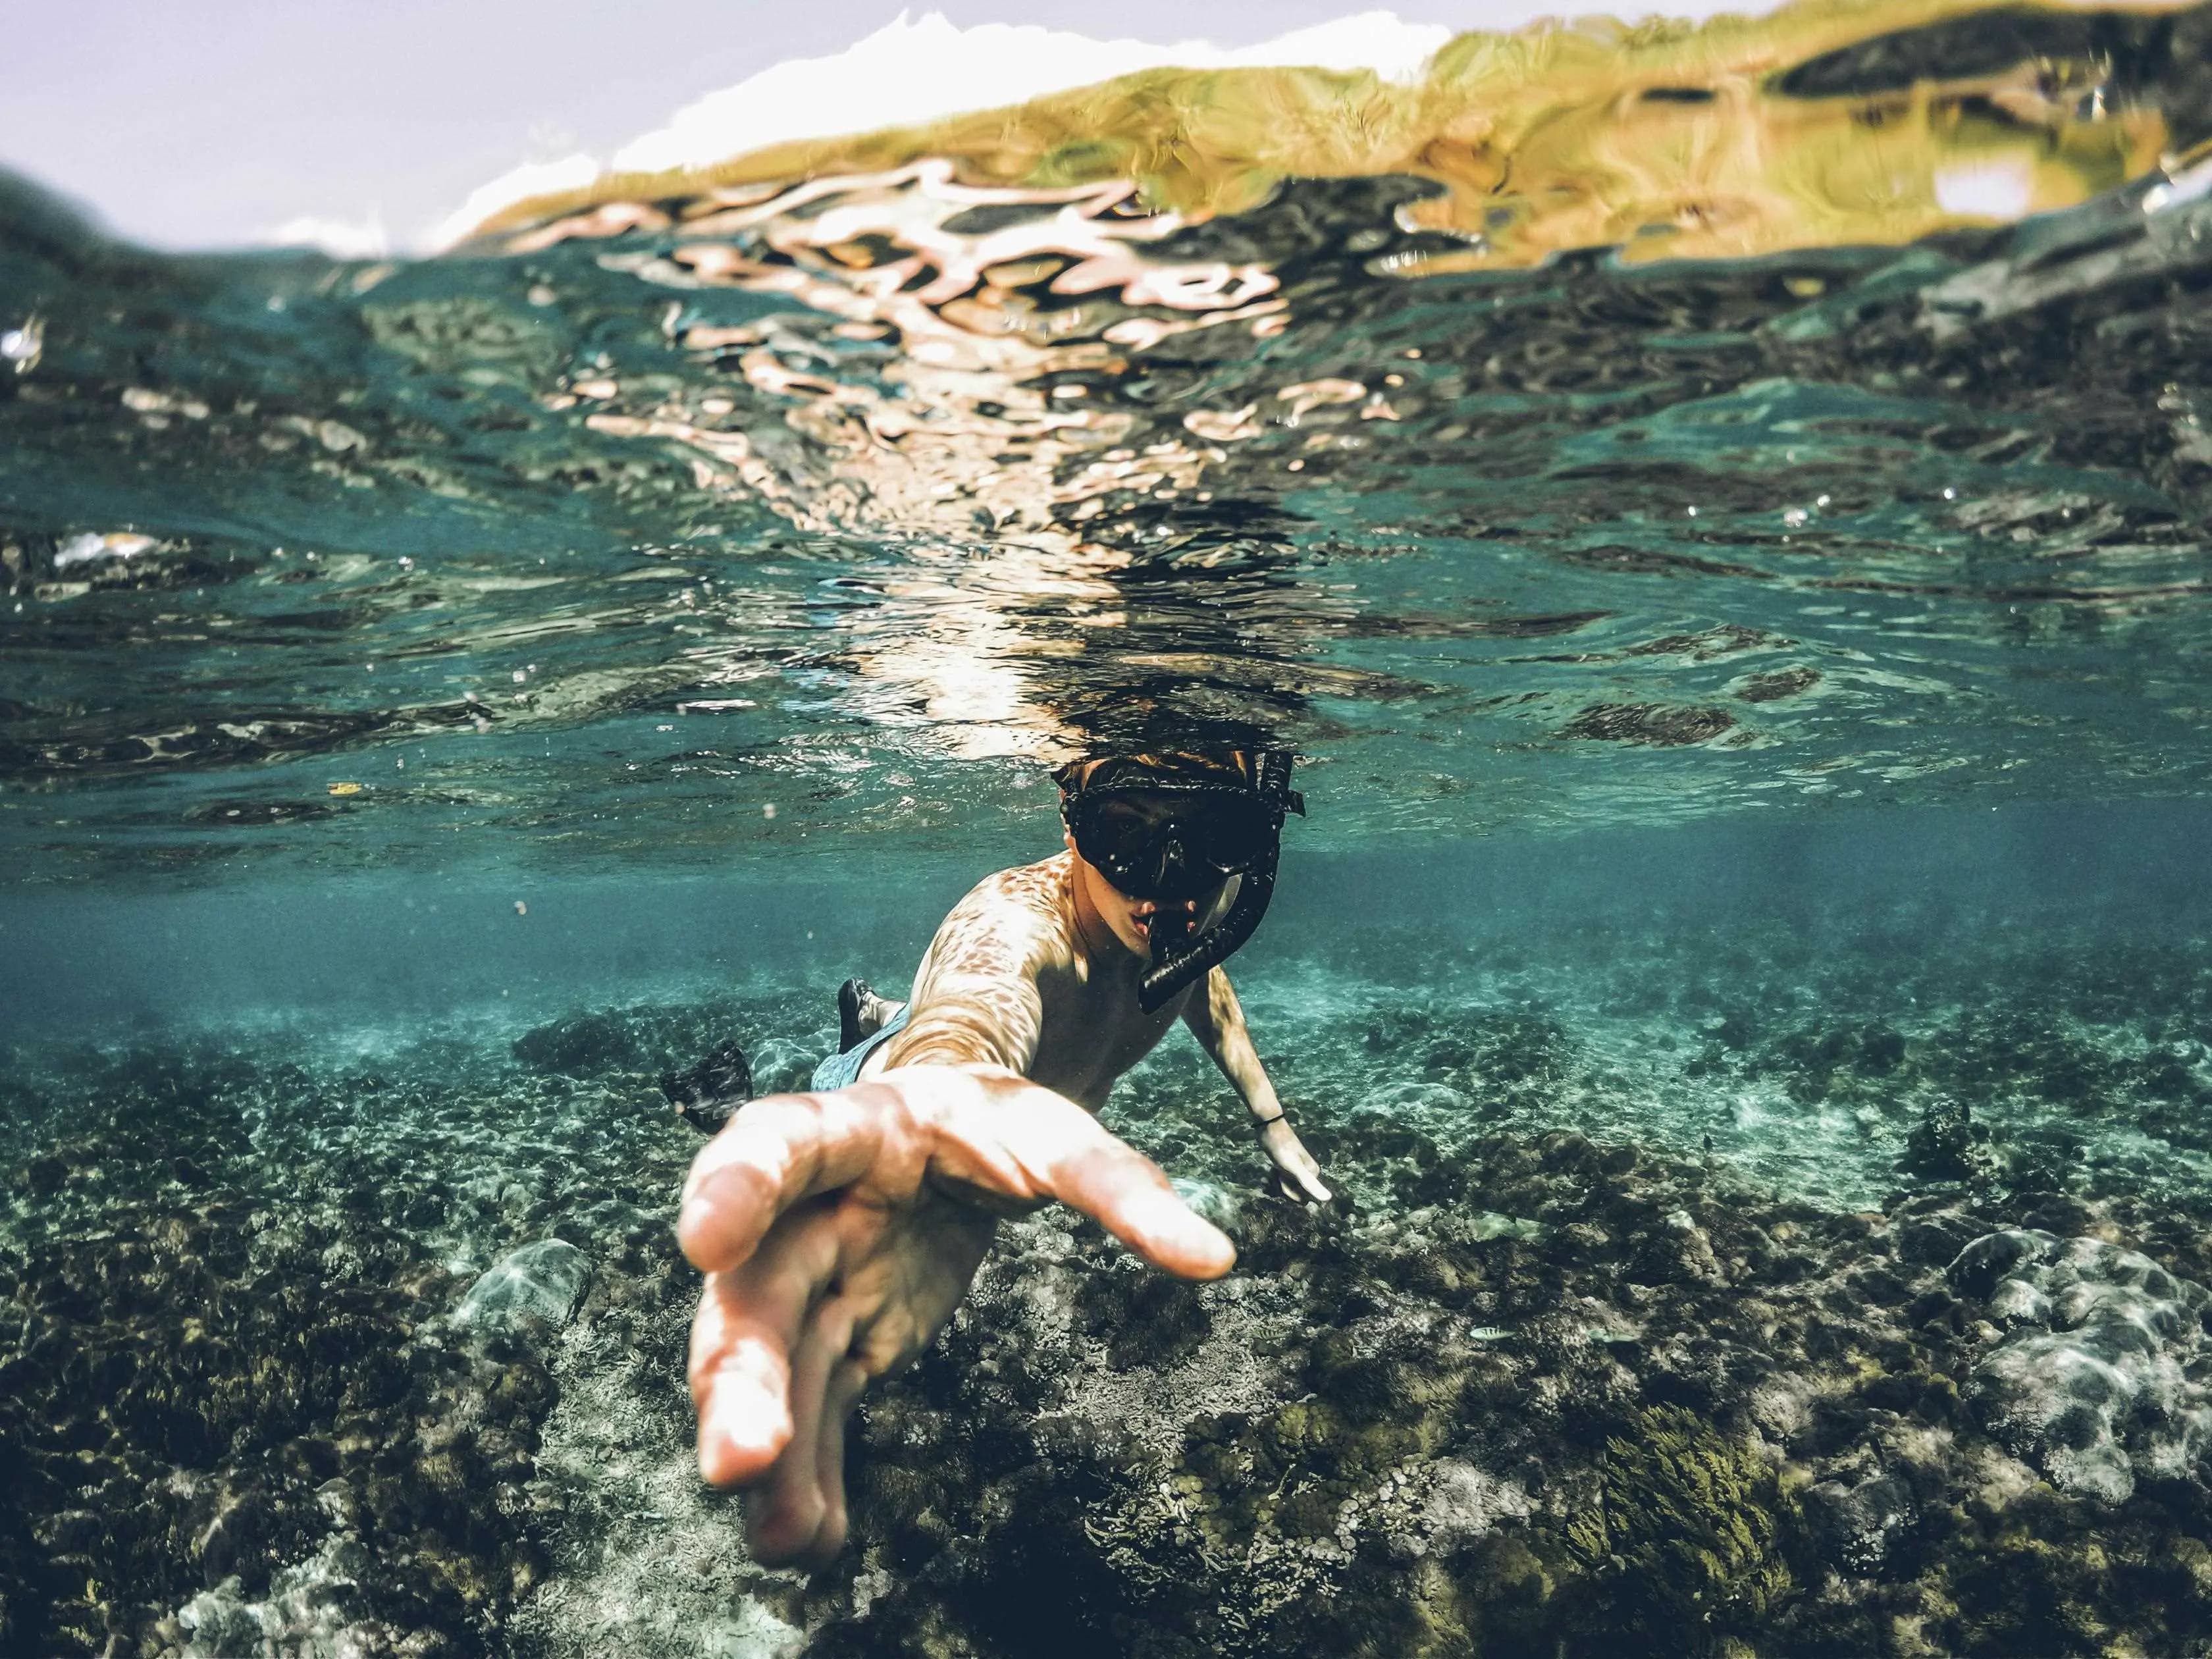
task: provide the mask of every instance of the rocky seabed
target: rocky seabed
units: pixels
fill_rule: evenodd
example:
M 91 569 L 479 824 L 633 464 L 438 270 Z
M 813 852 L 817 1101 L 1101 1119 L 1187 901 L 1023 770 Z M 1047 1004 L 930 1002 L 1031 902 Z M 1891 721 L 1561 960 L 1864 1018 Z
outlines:
M 1414 1115 L 1390 1127 L 1311 1109 L 1312 1139 L 1357 1202 L 1323 1215 L 1250 1192 L 1258 1156 L 1199 1085 L 1139 1079 L 1127 1119 L 1240 1241 L 1237 1271 L 1195 1287 L 1152 1274 L 1065 1212 L 1008 1224 L 973 1294 L 932 1352 L 864 1405 L 853 1448 L 854 1546 L 811 1580 L 751 1565 L 733 1505 L 696 1480 L 681 1363 L 694 1279 L 669 1243 L 665 1201 L 697 1139 L 640 1089 L 656 1055 L 708 1048 L 706 1024 L 637 1013 L 531 1036 L 477 1079 L 254 1064 L 214 1048 L 85 1056 L 17 1088 L 11 1200 L 0 1249 L 0 1650 L 161 1659 L 475 1655 L 972 1656 L 1207 1655 L 2212 1656 L 2212 1206 L 2192 1197 L 2063 1182 L 1955 1107 L 1929 1103 L 1884 1199 L 1858 1209 L 1788 1198 L 1719 1157 L 1554 1130 L 1439 1136 Z M 1419 1047 L 1378 1060 L 1423 1075 Z

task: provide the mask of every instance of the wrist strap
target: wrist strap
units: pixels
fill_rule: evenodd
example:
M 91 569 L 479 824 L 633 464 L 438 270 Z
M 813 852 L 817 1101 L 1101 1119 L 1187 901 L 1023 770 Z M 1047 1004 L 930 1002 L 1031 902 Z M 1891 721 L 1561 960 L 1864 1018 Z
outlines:
M 1287 1115 L 1286 1112 L 1279 1109 L 1273 1116 L 1264 1118 L 1255 1116 L 1254 1121 L 1256 1127 L 1268 1127 L 1274 1123 L 1285 1121 Z

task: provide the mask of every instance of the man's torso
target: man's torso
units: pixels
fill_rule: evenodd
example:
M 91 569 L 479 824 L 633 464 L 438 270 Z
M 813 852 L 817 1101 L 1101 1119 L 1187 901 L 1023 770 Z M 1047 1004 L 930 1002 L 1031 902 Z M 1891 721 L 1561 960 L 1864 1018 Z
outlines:
M 1189 989 L 1149 1014 L 1139 1009 L 1136 992 L 1144 962 L 1115 945 L 1099 951 L 1085 948 L 1077 923 L 1073 883 L 1073 854 L 1064 853 L 1038 863 L 1000 872 L 980 884 L 946 916 L 916 975 L 908 1021 L 925 1012 L 933 966 L 956 952 L 989 959 L 1000 973 L 1025 975 L 1036 988 L 1039 1012 L 1034 1053 L 1024 1070 L 1026 1076 L 1095 1112 L 1103 1105 L 1115 1080 L 1151 1051 L 1184 1009 Z M 866 1078 L 884 1068 L 891 1043 L 872 1054 L 861 1073 Z

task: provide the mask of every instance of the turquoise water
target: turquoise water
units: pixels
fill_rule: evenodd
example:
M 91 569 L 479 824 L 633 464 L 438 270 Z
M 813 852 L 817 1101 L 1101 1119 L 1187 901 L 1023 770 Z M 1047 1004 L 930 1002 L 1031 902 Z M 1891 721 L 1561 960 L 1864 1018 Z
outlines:
M 545 216 L 436 259 L 357 265 L 291 253 L 161 257 L 112 243 L 23 183 L 0 204 L 0 1646 L 33 1654 L 2203 1654 L 2212 1626 L 2212 888 L 2208 888 L 2206 205 L 2197 11 L 2059 60 L 2028 26 L 1893 47 L 1924 84 L 2105 71 L 2113 118 L 2159 118 L 2167 160 L 2061 210 L 1911 238 L 1634 262 L 1607 248 L 1456 270 L 1480 239 L 1427 227 L 1419 177 L 1284 178 L 1237 212 L 1175 214 L 1115 184 L 1006 181 L 927 163 L 653 196 L 628 212 Z M 1015 1224 L 939 1346 L 861 1407 L 852 1547 L 811 1579 L 750 1564 L 735 1508 L 696 1482 L 681 1375 L 692 1276 L 667 1227 L 696 1135 L 668 1113 L 657 1079 L 736 1038 L 763 1089 L 797 1086 L 835 1039 L 838 981 L 901 986 L 946 907 L 983 872 L 1057 849 L 1048 760 L 1085 744 L 1163 733 L 1267 737 L 1303 757 L 1279 900 L 1233 969 L 1264 1059 L 1345 1205 L 1310 1215 L 1271 1197 L 1238 1105 L 1180 1037 L 1133 1073 L 1105 1115 L 1239 1240 L 1239 1272 L 1200 1291 L 1146 1276 L 1060 1212 Z M 482 1274 L 550 1239 L 581 1264 L 526 1317 L 459 1313 Z

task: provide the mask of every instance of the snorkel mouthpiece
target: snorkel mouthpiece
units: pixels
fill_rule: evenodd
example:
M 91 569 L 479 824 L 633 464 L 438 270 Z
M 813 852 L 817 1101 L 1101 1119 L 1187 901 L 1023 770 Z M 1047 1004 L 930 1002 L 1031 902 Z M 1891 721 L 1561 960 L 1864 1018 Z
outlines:
M 1188 945 L 1194 932 L 1197 918 L 1194 913 L 1179 908 L 1156 910 L 1146 921 L 1146 934 L 1150 948 L 1151 966 L 1155 968 L 1170 960 Z

